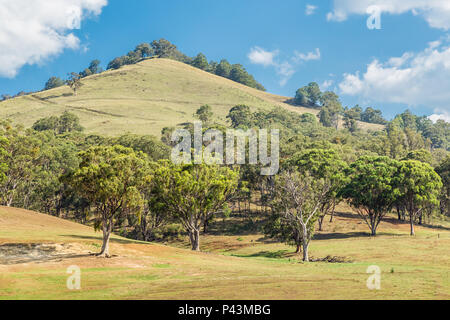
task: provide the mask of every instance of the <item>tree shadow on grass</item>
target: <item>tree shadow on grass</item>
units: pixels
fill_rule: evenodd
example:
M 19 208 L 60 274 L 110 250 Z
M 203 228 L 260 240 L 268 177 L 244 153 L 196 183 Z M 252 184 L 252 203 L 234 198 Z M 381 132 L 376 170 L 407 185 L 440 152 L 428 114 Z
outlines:
M 313 240 L 324 240 L 340 239 L 361 238 L 377 238 L 373 236 L 368 232 L 348 232 L 346 233 L 333 233 L 315 234 L 313 238 Z M 380 232 L 376 235 L 379 236 L 383 236 L 402 237 L 406 235 L 404 234 L 388 233 L 384 232 Z
M 122 244 L 135 244 L 148 245 L 152 243 L 134 240 L 120 239 L 112 238 L 111 237 L 110 242 Z M 103 240 L 102 236 L 97 236 L 99 237 L 94 236 L 90 236 L 70 235 L 60 235 L 60 237 L 71 238 L 73 238 L 83 240 L 92 240 L 103 241 Z
M 249 254 L 233 254 L 232 256 L 236 257 L 245 258 L 256 258 L 263 257 L 261 258 L 280 259 L 285 258 L 289 255 L 293 254 L 287 250 L 280 250 L 278 251 L 273 252 L 267 251 L 262 251 L 257 253 Z

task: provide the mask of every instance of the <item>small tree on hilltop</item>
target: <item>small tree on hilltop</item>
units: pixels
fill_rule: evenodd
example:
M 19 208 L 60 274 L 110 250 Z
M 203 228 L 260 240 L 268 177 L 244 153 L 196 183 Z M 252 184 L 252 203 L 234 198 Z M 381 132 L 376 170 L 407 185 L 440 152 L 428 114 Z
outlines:
M 94 210 L 95 218 L 95 228 L 103 230 L 103 243 L 101 251 L 99 257 L 110 257 L 109 248 L 110 237 L 114 229 L 114 225 L 115 221 L 123 212 L 139 214 L 143 204 L 140 189 L 146 180 L 149 179 L 145 157 L 141 152 L 137 154 L 131 149 L 120 146 L 114 146 L 112 147 L 93 147 L 84 152 L 80 153 L 81 162 L 78 169 L 67 177 L 68 182 L 79 195 L 86 200 Z
M 82 78 L 80 74 L 73 72 L 69 74 L 69 78 L 66 82 L 70 88 L 74 91 L 74 95 L 76 96 L 78 91 L 83 85 L 81 82 L 81 78 Z
M 59 87 L 63 86 L 65 83 L 61 78 L 57 77 L 52 77 L 46 82 L 44 90 L 48 90 Z

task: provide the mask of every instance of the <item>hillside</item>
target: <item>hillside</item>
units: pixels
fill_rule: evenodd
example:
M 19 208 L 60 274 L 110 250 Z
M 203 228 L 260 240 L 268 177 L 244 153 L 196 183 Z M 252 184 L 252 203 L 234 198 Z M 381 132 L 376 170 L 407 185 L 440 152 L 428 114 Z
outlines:
M 15 123 L 30 126 L 38 119 L 52 115 L 59 115 L 67 110 L 79 116 L 88 133 L 93 133 L 112 136 L 128 132 L 139 134 L 150 134 L 159 136 L 162 128 L 177 125 L 194 120 L 193 114 L 202 105 L 209 104 L 220 122 L 224 122 L 229 110 L 237 104 L 246 104 L 252 107 L 267 110 L 277 106 L 296 112 L 317 114 L 318 110 L 292 106 L 284 102 L 291 98 L 274 95 L 254 89 L 176 61 L 165 59 L 151 59 L 113 71 L 109 71 L 82 79 L 83 86 L 75 97 L 67 86 L 9 100 L 0 103 L 0 119 L 10 119 Z M 365 123 L 360 123 L 362 129 L 379 130 L 384 126 Z
M 111 250 L 115 256 L 111 259 L 101 259 L 90 254 L 99 250 L 101 235 L 88 227 L 26 210 L 0 207 L 0 299 L 277 299 L 449 299 L 450 285 L 448 247 L 450 243 L 450 231 L 449 227 L 419 227 L 415 238 L 408 236 L 408 224 L 400 224 L 393 219 L 382 223 L 379 237 L 371 238 L 366 235 L 367 228 L 348 207 L 341 206 L 336 221 L 332 224 L 327 222 L 324 232 L 318 234 L 312 244 L 311 253 L 314 257 L 322 259 L 328 255 L 345 257 L 346 263 L 318 262 L 303 264 L 292 253 L 293 248 L 266 240 L 259 234 L 240 234 L 226 235 L 214 232 L 204 238 L 204 249 L 208 253 L 197 253 L 184 249 L 183 243 L 173 244 L 181 248 L 138 242 L 118 237 L 112 239 Z M 367 267 L 376 264 L 382 269 L 382 291 L 371 291 L 366 288 Z M 80 291 L 66 290 L 67 268 L 73 265 L 79 266 L 82 271 Z

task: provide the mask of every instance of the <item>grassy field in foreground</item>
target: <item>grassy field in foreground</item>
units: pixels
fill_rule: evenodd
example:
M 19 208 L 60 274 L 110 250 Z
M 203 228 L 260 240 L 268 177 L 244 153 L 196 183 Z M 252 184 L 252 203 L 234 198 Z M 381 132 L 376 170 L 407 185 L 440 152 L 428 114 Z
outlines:
M 342 257 L 351 262 L 343 263 L 316 262 L 303 264 L 292 252 L 294 248 L 264 240 L 260 234 L 227 235 L 218 231 L 221 227 L 218 220 L 212 234 L 202 238 L 203 253 L 194 253 L 185 249 L 184 243 L 173 243 L 179 247 L 142 243 L 114 236 L 111 249 L 116 256 L 111 259 L 100 259 L 89 254 L 99 250 L 101 235 L 87 227 L 48 216 L 23 210 L 0 207 L 0 299 L 450 299 L 450 257 L 449 253 L 450 231 L 448 221 L 439 227 L 418 227 L 416 238 L 408 236 L 408 225 L 398 223 L 393 219 L 380 225 L 380 237 L 372 238 L 367 236 L 367 227 L 346 207 L 340 208 L 340 215 L 333 224 L 327 223 L 324 232 L 318 233 L 311 247 L 311 255 L 315 258 L 323 258 L 329 255 Z M 365 272 L 370 265 L 377 265 L 382 269 L 381 291 L 369 291 L 365 285 L 369 275 Z M 66 288 L 67 268 L 72 265 L 79 266 L 82 271 L 80 291 L 71 291 Z M 45 245 L 56 245 L 61 251 L 59 256 L 46 256 L 34 246 Z M 10 256 L 4 256 L 7 248 Z
M 292 106 L 285 103 L 289 98 L 266 93 L 214 75 L 176 61 L 164 59 L 152 59 L 116 70 L 88 77 L 82 80 L 83 85 L 75 97 L 68 86 L 0 102 L 0 119 L 10 119 L 15 123 L 30 127 L 36 120 L 53 115 L 59 116 L 66 110 L 76 114 L 80 119 L 87 132 L 111 136 L 127 133 L 160 135 L 162 128 L 194 121 L 193 113 L 202 105 L 209 104 L 213 109 L 216 119 L 220 123 L 225 123 L 227 114 L 232 107 L 239 104 L 245 104 L 255 109 L 269 110 L 276 106 L 300 113 L 307 112 L 317 114 L 319 110 Z M 365 123 L 360 123 L 362 129 L 381 130 L 383 126 Z

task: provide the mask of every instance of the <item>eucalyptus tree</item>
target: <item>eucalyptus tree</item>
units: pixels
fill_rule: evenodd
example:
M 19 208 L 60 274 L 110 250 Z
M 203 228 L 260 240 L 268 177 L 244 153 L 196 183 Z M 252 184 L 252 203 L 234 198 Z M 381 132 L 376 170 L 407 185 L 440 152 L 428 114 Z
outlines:
M 441 192 L 440 203 L 441 213 L 446 215 L 450 215 L 450 156 L 446 156 L 448 157 L 437 167 L 436 171 L 440 176 L 443 182 L 443 187 Z
M 66 82 L 69 87 L 73 90 L 75 96 L 77 95 L 78 91 L 83 85 L 83 84 L 81 81 L 82 76 L 80 74 L 73 72 L 71 73 L 69 73 L 69 78 Z
M 333 215 L 336 205 L 340 202 L 339 193 L 346 180 L 346 177 L 344 172 L 348 165 L 342 160 L 337 151 L 330 149 L 324 149 L 316 148 L 307 150 L 296 155 L 291 162 L 298 167 L 301 172 L 306 172 L 316 179 L 322 179 L 327 186 L 328 190 L 327 194 L 323 197 L 323 201 L 320 207 L 320 214 L 318 219 L 319 225 L 319 230 L 322 231 L 324 218 L 328 215 Z
M 8 206 L 12 206 L 15 200 L 21 197 L 18 192 L 21 190 L 27 190 L 32 182 L 34 168 L 38 164 L 40 151 L 39 141 L 35 138 L 26 134 L 21 127 L 14 127 L 7 121 L 0 122 L 0 139 L 5 139 L 9 142 L 2 147 L 6 151 L 3 155 L 3 162 L 7 168 L 6 173 L 6 178 L 0 185 L 0 200 L 3 205 Z
M 148 163 L 143 153 L 136 153 L 131 149 L 120 146 L 113 146 L 109 147 L 92 147 L 86 151 L 79 154 L 80 160 L 80 166 L 66 178 L 70 184 L 82 198 L 86 199 L 90 206 L 94 209 L 95 221 L 95 226 L 97 230 L 101 229 L 103 232 L 103 244 L 99 256 L 104 257 L 110 257 L 109 248 L 109 244 L 115 221 L 124 212 L 140 215 L 143 205 L 143 201 L 141 191 L 144 185 L 150 178 L 148 167 Z
M 409 216 L 411 231 L 411 235 L 415 236 L 414 221 L 420 216 L 426 213 L 426 207 L 429 205 L 437 207 L 439 203 L 438 198 L 443 186 L 441 178 L 438 175 L 429 164 L 413 160 L 406 161 L 401 161 L 396 176 L 396 182 L 399 193 L 398 201 L 406 210 Z
M 177 220 L 181 223 L 186 231 L 189 235 L 192 250 L 196 251 L 200 251 L 200 231 L 205 222 L 216 214 L 228 211 L 228 204 L 231 200 L 237 189 L 239 181 L 239 172 L 228 168 L 219 166 L 202 164 L 198 165 L 176 165 L 166 161 L 158 162 L 158 166 L 153 170 L 152 181 L 154 187 L 154 191 L 164 208 Z
M 378 226 L 384 218 L 395 205 L 398 198 L 398 191 L 396 188 L 396 174 L 399 166 L 399 162 L 387 157 L 364 156 L 353 163 L 347 171 L 349 181 L 342 189 L 340 194 L 343 198 L 347 199 L 349 203 L 358 213 L 370 228 L 372 236 L 376 236 Z
M 296 170 L 287 170 L 275 178 L 275 194 L 273 204 L 273 210 L 281 219 L 281 223 L 288 227 L 297 240 L 297 245 L 301 242 L 303 250 L 303 261 L 309 262 L 309 247 L 314 231 L 315 225 L 320 215 L 320 209 L 326 198 L 330 190 L 330 185 L 323 179 L 316 179 L 306 172 L 300 172 Z

